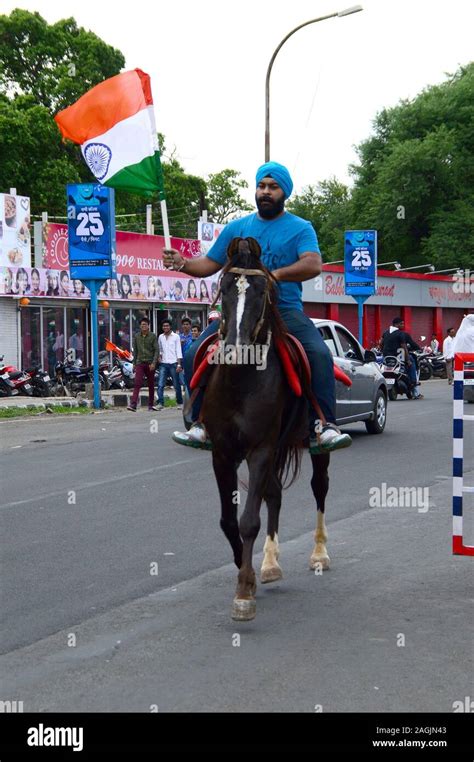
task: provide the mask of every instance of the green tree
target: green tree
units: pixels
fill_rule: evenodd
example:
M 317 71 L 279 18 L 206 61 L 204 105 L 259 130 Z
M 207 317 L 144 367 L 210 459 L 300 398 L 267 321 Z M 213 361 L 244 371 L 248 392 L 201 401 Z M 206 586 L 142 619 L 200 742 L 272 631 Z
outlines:
M 0 91 L 11 97 L 21 94 L 32 95 L 36 103 L 45 107 L 53 113 L 66 107 L 75 101 L 88 90 L 103 80 L 119 73 L 125 64 L 124 54 L 107 44 L 93 33 L 78 26 L 74 18 L 64 19 L 50 25 L 37 13 L 16 9 L 8 16 L 0 15 Z
M 437 267 L 472 266 L 474 195 L 474 64 L 470 63 L 439 85 L 428 87 L 412 101 L 404 101 L 394 108 L 382 111 L 374 121 L 374 135 L 357 147 L 360 165 L 352 167 L 355 183 L 351 201 L 353 227 L 375 227 L 379 232 L 379 249 L 391 259 L 399 259 L 405 266 L 430 262 Z
M 333 177 L 323 181 L 316 186 L 310 185 L 303 189 L 302 193 L 294 197 L 287 205 L 289 211 L 311 222 L 317 233 L 324 261 L 332 261 L 341 258 L 343 254 L 344 230 L 350 227 L 350 197 L 348 187 Z
M 8 16 L 0 16 L 0 191 L 15 186 L 19 194 L 31 196 L 32 211 L 37 215 L 45 209 L 52 217 L 66 215 L 65 185 L 69 182 L 90 182 L 92 177 L 78 146 L 63 140 L 52 115 L 59 110 L 72 104 L 85 92 L 101 81 L 119 73 L 125 62 L 122 52 L 113 49 L 92 33 L 78 27 L 74 19 L 66 19 L 50 26 L 38 13 L 16 10 Z M 170 224 L 173 235 L 196 237 L 199 212 L 203 207 L 206 186 L 204 180 L 186 174 L 173 155 L 168 163 L 162 163 L 170 211 Z M 146 221 L 146 200 L 134 194 L 116 191 L 117 227 L 145 233 Z M 160 153 L 165 153 L 164 135 L 158 134 Z M 161 216 L 154 220 L 159 231 Z
M 61 136 L 49 112 L 44 106 L 32 104 L 32 96 L 21 96 L 11 102 L 4 98 L 0 103 L 0 190 L 5 191 L 11 186 L 15 186 L 19 195 L 29 195 L 32 200 L 32 209 L 40 211 L 47 209 L 52 215 L 65 214 L 66 201 L 65 186 L 67 182 L 81 182 L 87 171 L 87 167 L 83 168 L 74 147 L 62 143 Z
M 254 208 L 241 197 L 241 190 L 248 188 L 248 183 L 240 177 L 240 173 L 231 169 L 225 169 L 220 172 L 215 174 L 210 174 L 207 179 L 207 206 L 209 214 L 209 218 L 216 223 L 226 223 L 230 219 L 240 212 L 250 211 Z
M 96 84 L 119 73 L 125 64 L 124 55 L 91 32 L 79 27 L 72 17 L 50 25 L 37 13 L 16 9 L 8 16 L 0 15 L 0 190 L 5 191 L 14 186 L 19 194 L 30 196 L 34 216 L 46 209 L 51 217 L 65 216 L 65 185 L 69 182 L 91 182 L 92 176 L 82 157 L 79 146 L 63 140 L 52 117 L 56 112 L 70 105 Z M 179 162 L 175 149 L 167 157 L 164 135 L 158 134 L 171 232 L 173 236 L 196 238 L 199 214 L 206 206 L 217 221 L 223 221 L 236 212 L 250 208 L 239 195 L 246 184 L 233 169 L 209 176 L 209 191 L 203 179 L 186 173 Z M 146 225 L 146 201 L 138 195 L 116 191 L 117 228 L 145 233 Z M 162 224 L 157 202 L 153 204 L 155 232 L 162 233 Z M 207 193 L 211 206 L 205 201 Z

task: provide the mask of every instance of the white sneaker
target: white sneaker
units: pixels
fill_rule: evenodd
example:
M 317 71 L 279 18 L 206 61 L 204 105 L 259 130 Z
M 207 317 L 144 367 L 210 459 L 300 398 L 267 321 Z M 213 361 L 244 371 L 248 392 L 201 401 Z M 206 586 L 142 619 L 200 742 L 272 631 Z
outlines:
M 203 424 L 199 423 L 194 423 L 191 427 L 188 432 L 188 437 L 194 441 L 202 443 L 202 444 L 206 442 L 208 438 L 206 430 Z
M 164 406 L 162 404 L 158 404 L 156 407 L 156 410 L 160 411 L 163 410 Z
M 329 423 L 321 427 L 320 422 L 317 420 L 315 430 L 317 435 L 319 431 L 319 445 L 327 450 L 340 449 L 350 446 L 352 442 L 350 435 L 341 433 L 341 432 L 335 424 Z

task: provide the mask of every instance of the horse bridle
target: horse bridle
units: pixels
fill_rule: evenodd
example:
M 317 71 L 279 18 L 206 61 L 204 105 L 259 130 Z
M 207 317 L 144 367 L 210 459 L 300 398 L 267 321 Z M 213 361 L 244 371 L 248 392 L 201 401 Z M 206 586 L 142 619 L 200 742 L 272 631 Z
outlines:
M 266 309 L 267 305 L 271 304 L 270 288 L 272 276 L 261 270 L 256 268 L 247 268 L 231 267 L 222 274 L 221 278 L 228 273 L 233 273 L 246 276 L 249 275 L 256 275 L 265 277 L 266 281 L 262 310 L 251 337 L 251 344 L 254 344 L 264 322 Z M 221 293 L 221 286 L 219 281 L 219 286 L 217 294 L 211 307 L 212 308 L 218 300 Z M 221 329 L 224 325 L 224 319 L 221 317 L 221 325 L 219 329 L 219 338 L 224 338 L 221 332 Z M 269 344 L 270 332 L 267 342 Z

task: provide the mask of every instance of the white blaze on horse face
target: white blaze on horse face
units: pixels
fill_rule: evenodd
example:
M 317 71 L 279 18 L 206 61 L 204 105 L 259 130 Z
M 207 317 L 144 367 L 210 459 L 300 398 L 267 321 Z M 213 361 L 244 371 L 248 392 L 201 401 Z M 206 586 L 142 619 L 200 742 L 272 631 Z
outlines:
M 236 310 L 236 346 L 240 346 L 240 326 L 245 309 L 246 291 L 249 287 L 249 284 L 245 275 L 241 274 L 236 283 L 238 292 L 238 298 Z

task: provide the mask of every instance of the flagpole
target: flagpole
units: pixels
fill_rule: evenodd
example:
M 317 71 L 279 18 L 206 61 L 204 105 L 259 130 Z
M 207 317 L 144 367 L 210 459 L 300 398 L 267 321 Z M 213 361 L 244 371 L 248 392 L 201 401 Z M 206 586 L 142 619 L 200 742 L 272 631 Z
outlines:
M 163 226 L 165 242 L 165 246 L 167 249 L 171 248 L 171 244 L 169 227 L 167 211 L 166 200 L 162 199 L 160 203 L 161 207 L 161 211 Z

